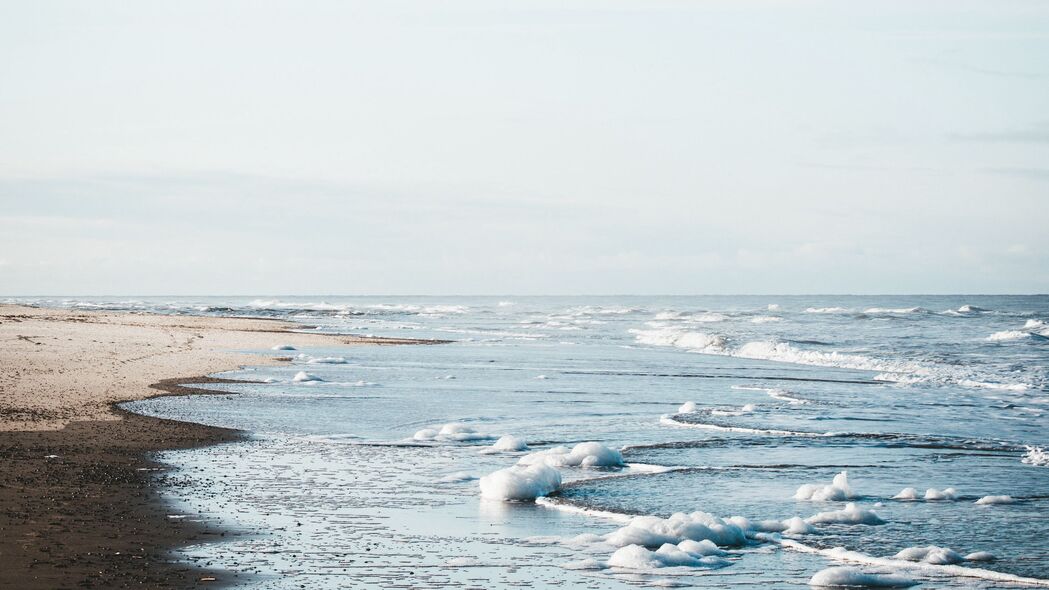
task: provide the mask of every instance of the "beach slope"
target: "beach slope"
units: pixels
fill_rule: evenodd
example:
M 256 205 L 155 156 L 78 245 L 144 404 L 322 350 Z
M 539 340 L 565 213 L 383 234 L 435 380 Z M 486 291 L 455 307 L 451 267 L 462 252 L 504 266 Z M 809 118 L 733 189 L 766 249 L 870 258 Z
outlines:
M 89 312 L 0 305 L 0 587 L 23 588 L 183 588 L 198 585 L 225 585 L 234 581 L 231 576 L 173 561 L 171 548 L 236 533 L 217 529 L 214 525 L 172 519 L 156 492 L 166 476 L 161 466 L 149 459 L 152 452 L 236 440 L 241 432 L 139 416 L 121 410 L 113 404 L 154 396 L 193 392 L 181 384 L 208 381 L 204 376 L 242 366 L 287 362 L 274 355 L 259 355 L 236 351 L 267 349 L 276 344 L 324 347 L 413 342 L 290 332 L 302 325 L 260 319 Z

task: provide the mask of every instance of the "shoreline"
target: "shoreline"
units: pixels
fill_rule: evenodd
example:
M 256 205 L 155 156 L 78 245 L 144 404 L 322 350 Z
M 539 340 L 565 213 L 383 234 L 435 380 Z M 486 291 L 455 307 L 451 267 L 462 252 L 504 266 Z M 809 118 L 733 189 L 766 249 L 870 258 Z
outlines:
M 247 533 L 229 529 L 221 523 L 169 517 L 172 509 L 159 493 L 162 487 L 179 484 L 152 455 L 160 451 L 195 448 L 245 439 L 248 432 L 141 415 L 119 407 L 119 403 L 164 396 L 217 393 L 194 385 L 239 381 L 208 376 L 248 365 L 288 363 L 291 358 L 234 351 L 268 349 L 277 343 L 310 347 L 441 343 L 437 341 L 367 338 L 297 332 L 303 326 L 282 320 L 83 311 L 0 305 L 0 486 L 0 586 L 31 589 L 148 587 L 152 588 L 225 587 L 245 579 L 237 574 L 175 559 L 174 551 L 187 545 Z

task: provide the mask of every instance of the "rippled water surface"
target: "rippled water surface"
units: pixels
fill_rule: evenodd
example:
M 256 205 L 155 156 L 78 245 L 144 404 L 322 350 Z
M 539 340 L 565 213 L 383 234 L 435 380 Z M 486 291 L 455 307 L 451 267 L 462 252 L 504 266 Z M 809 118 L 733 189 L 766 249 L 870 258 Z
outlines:
M 422 298 L 55 300 L 39 304 L 288 318 L 317 331 L 454 340 L 442 345 L 299 350 L 292 366 L 243 369 L 226 376 L 267 382 L 226 386 L 229 395 L 165 398 L 130 404 L 135 411 L 251 430 L 256 436 L 245 442 L 166 454 L 180 478 L 170 491 L 178 516 L 216 518 L 259 533 L 190 548 L 184 556 L 231 568 L 258 588 L 445 587 L 805 586 L 815 571 L 848 563 L 868 572 L 900 574 L 930 587 L 1023 587 L 1049 578 L 1049 469 L 1044 451 L 1049 445 L 1049 297 L 902 297 Z M 693 511 L 746 518 L 747 543 L 729 546 L 717 567 L 650 562 L 646 568 L 607 567 L 618 547 L 606 536 L 627 524 L 630 515 L 668 516 Z M 531 451 L 592 440 L 621 451 L 625 467 L 558 467 L 564 487 L 540 503 L 481 500 L 476 478 L 511 466 L 529 451 L 485 452 L 495 439 L 507 433 L 526 441 Z M 962 556 L 989 551 L 996 559 L 937 565 L 889 559 L 905 548 L 930 545 L 952 549 Z M 802 484 L 826 485 L 845 470 L 849 495 L 820 500 L 794 499 Z M 879 524 L 843 524 L 814 516 L 846 509 L 875 511 Z M 452 422 L 473 430 L 460 440 L 414 435 Z M 806 518 L 809 530 L 775 533 L 761 521 Z M 1012 502 L 978 506 L 977 499 L 1008 494 Z M 942 500 L 924 500 L 928 489 L 955 489 Z M 893 499 L 906 487 L 917 488 L 917 500 Z M 300 370 L 319 380 L 293 381 Z

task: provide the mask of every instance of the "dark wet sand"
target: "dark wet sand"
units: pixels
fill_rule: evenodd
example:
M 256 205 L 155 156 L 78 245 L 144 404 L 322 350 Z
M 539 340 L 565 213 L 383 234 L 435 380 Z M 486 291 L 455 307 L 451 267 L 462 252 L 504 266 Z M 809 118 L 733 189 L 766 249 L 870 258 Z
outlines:
M 190 448 L 241 439 L 243 434 L 238 431 L 142 416 L 119 410 L 123 420 L 73 422 L 60 431 L 0 432 L 0 588 L 50 589 L 55 588 L 183 588 L 199 586 L 222 587 L 238 580 L 233 575 L 175 561 L 172 549 L 237 533 L 210 524 L 168 517 L 172 512 L 159 495 L 158 488 L 179 483 L 165 472 L 165 467 L 149 458 L 150 454 L 162 450 Z M 179 386 L 176 379 L 157 384 L 159 395 L 202 392 Z M 197 383 L 217 380 L 197 377 L 186 381 Z

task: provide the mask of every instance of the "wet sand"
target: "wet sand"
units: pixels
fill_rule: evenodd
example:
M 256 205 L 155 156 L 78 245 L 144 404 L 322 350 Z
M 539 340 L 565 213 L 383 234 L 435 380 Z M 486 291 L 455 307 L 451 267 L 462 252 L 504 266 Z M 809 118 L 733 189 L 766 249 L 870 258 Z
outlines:
M 114 404 L 155 396 L 204 392 L 183 385 L 213 380 L 196 376 L 234 369 L 241 365 L 287 362 L 276 355 L 253 355 L 232 350 L 267 349 L 278 343 L 302 347 L 414 343 L 409 341 L 292 333 L 302 325 L 259 319 L 222 318 L 86 312 L 0 305 L 0 588 L 183 588 L 197 586 L 225 586 L 238 580 L 234 575 L 174 561 L 172 548 L 238 533 L 212 524 L 169 518 L 170 511 L 157 494 L 159 486 L 179 484 L 149 457 L 156 451 L 222 443 L 244 436 L 237 431 L 134 415 Z

